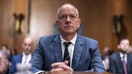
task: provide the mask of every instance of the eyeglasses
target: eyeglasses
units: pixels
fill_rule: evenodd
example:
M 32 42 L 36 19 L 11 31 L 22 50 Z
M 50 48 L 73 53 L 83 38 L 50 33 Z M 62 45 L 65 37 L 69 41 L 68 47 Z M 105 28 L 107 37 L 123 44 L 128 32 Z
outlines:
M 67 21 L 65 20 L 69 19 L 73 21 L 77 19 L 77 17 L 73 15 L 70 15 L 66 16 L 68 15 L 64 15 L 59 17 L 58 16 L 59 20 L 63 21 Z

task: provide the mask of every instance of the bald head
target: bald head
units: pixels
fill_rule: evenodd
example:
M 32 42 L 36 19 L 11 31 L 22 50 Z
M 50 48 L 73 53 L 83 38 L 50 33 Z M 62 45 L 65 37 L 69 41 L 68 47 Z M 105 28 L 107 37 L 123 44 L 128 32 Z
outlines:
M 33 43 L 33 42 L 32 38 L 28 37 L 27 36 L 24 40 L 25 44 L 27 42 L 32 43 Z
M 25 38 L 22 46 L 23 48 L 24 53 L 27 55 L 31 53 L 33 46 L 33 42 L 32 38 L 28 37 L 26 38 Z
M 57 13 L 58 17 L 59 17 L 59 16 L 63 10 L 68 9 L 66 8 L 73 9 L 74 10 L 77 16 L 78 19 L 79 17 L 79 13 L 76 7 L 71 4 L 67 3 L 68 4 L 64 4 L 59 8 Z

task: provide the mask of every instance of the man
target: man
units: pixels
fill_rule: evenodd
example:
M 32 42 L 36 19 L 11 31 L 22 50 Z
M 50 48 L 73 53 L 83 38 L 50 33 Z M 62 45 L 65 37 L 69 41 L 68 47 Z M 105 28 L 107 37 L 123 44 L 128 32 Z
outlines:
M 9 66 L 7 58 L 5 54 L 3 54 L 0 50 L 0 74 L 6 74 L 8 69 L 8 65 Z
M 121 39 L 121 40 L 118 46 L 119 52 L 117 52 L 115 53 L 110 56 L 110 70 L 109 71 L 113 73 L 124 74 L 132 74 L 132 55 L 127 53 L 127 52 L 129 48 L 129 40 L 125 38 L 126 39 Z
M 80 21 L 79 17 L 79 13 L 77 9 L 73 5 L 69 4 L 63 4 L 58 10 L 58 14 L 57 12 L 58 17 L 56 21 L 57 26 L 60 32 L 60 33 L 53 35 L 40 38 L 39 44 L 38 44 L 31 60 L 32 67 L 32 71 L 37 74 L 40 71 L 77 71 L 89 71 L 104 72 L 104 66 L 101 59 L 99 50 L 97 41 L 93 40 L 94 39 L 87 38 L 77 34 L 77 30 L 80 26 L 81 19 Z M 68 45 L 66 42 L 70 43 L 69 44 L 69 47 Z M 67 48 L 68 46 L 68 50 L 66 50 Z
M 3 54 L 7 54 L 8 46 L 5 44 L 3 44 L 2 47 L 2 49 L 0 50 Z
M 31 53 L 33 46 L 33 40 L 31 38 L 27 37 L 28 38 L 25 38 L 23 43 L 22 46 L 23 52 L 13 57 L 11 66 L 10 66 L 9 70 L 9 74 L 14 74 L 16 72 L 16 68 L 17 64 L 21 63 L 22 64 L 28 64 L 32 56 Z

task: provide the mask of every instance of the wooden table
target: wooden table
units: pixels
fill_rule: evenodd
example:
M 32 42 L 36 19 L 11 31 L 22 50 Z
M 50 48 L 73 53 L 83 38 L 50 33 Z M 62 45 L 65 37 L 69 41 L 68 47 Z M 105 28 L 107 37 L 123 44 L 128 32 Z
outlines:
M 113 73 L 103 72 L 46 72 L 43 74 L 111 74 Z

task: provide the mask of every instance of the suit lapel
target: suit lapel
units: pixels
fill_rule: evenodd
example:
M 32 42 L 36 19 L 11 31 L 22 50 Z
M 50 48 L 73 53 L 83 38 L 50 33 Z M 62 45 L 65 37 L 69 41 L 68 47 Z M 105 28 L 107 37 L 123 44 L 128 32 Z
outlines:
M 117 61 L 116 61 L 118 65 L 118 66 L 120 69 L 120 70 L 124 71 L 123 66 L 122 60 L 121 59 L 119 51 L 117 54 Z
M 57 34 L 53 40 L 53 41 L 50 46 L 53 51 L 54 51 L 55 59 L 56 62 L 61 62 L 62 60 L 62 50 L 60 38 L 60 34 Z
M 131 67 L 130 66 L 132 65 L 130 65 L 132 61 L 130 58 L 131 58 L 130 54 L 127 54 L 127 72 L 129 72 Z
M 74 51 L 73 55 L 74 53 L 72 63 L 72 67 L 74 70 L 78 68 L 77 67 L 79 63 L 80 58 L 82 53 L 83 45 L 83 43 L 79 35 L 77 35 L 77 38 L 74 49 Z M 53 40 L 53 41 L 50 46 L 50 48 L 55 52 L 53 53 L 55 56 L 55 61 L 58 62 L 62 62 L 63 61 L 62 58 L 62 49 L 61 45 L 60 34 L 57 34 Z
M 80 58 L 81 56 L 83 45 L 82 41 L 79 37 L 81 36 L 77 36 L 77 38 L 74 49 L 73 58 L 72 63 L 72 67 L 75 71 L 76 70 L 79 63 Z

